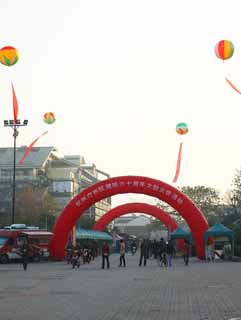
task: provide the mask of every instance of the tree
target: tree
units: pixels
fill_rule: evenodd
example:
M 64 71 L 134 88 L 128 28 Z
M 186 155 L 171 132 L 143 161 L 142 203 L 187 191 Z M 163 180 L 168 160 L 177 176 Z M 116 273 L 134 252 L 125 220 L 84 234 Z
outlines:
M 237 170 L 236 170 L 234 178 L 232 182 L 231 190 L 230 195 L 230 202 L 233 206 L 237 208 L 241 208 L 241 169 Z
M 150 231 L 162 230 L 166 230 L 167 229 L 166 227 L 160 220 L 156 219 L 152 219 L 149 225 L 147 225 L 147 229 Z
M 229 203 L 232 209 L 229 214 L 226 218 L 223 223 L 226 223 L 235 233 L 235 240 L 236 244 L 235 249 L 235 254 L 241 256 L 241 169 L 237 170 L 236 170 L 233 181 L 232 182 L 231 189 L 229 197 Z
M 39 222 L 40 226 L 48 230 L 52 231 L 56 219 L 56 215 L 58 206 L 56 201 L 52 195 L 47 192 L 44 195 L 44 196 L 41 203 L 41 209 L 40 220 Z
M 225 195 L 225 203 L 226 201 L 225 211 L 222 222 L 225 225 L 230 228 L 233 228 L 233 223 L 241 218 L 241 170 L 236 170 L 234 178 L 232 182 L 231 189 L 226 192 Z
M 181 188 L 181 191 L 191 199 L 199 209 L 200 209 L 207 219 L 210 225 L 212 225 L 218 221 L 219 219 L 221 201 L 219 193 L 216 189 L 210 187 L 200 186 L 199 185 L 193 187 L 189 186 L 185 186 Z
M 51 230 L 54 222 L 57 209 L 57 204 L 52 196 L 44 189 L 39 189 L 35 190 L 32 186 L 29 186 L 16 194 L 16 223 L 23 223 L 29 225 L 34 225 L 42 227 L 46 227 L 46 221 L 48 221 L 48 229 Z
M 164 211 L 168 213 L 174 217 L 176 221 L 179 226 L 183 226 L 187 224 L 186 223 L 184 219 L 182 217 L 176 210 L 166 203 L 164 202 L 158 201 L 156 204 L 157 207 L 160 208 Z
M 80 217 L 79 222 L 80 226 L 83 228 L 88 229 L 92 229 L 95 223 L 95 220 L 92 216 L 91 218 L 88 214 L 84 214 Z

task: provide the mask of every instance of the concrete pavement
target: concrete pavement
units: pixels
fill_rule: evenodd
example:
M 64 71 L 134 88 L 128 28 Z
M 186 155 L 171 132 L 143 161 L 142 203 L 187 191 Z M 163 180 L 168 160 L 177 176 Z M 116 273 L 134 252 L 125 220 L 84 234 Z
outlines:
M 102 270 L 100 257 L 88 265 L 81 265 L 80 269 L 73 270 L 66 262 L 34 263 L 29 264 L 27 271 L 23 271 L 22 266 L 18 264 L 0 265 L 0 320 L 64 320 L 68 319 L 75 320 L 83 319 L 90 320 L 155 320 L 159 319 L 170 320 L 227 320 L 233 318 L 241 318 L 241 263 L 227 262 L 205 263 L 192 258 L 189 266 L 184 266 L 182 259 L 174 260 L 173 267 L 167 269 L 159 267 L 155 260 L 148 260 L 146 267 L 138 267 L 138 256 L 127 255 L 127 268 L 118 268 L 118 255 L 112 255 L 110 259 L 111 269 Z

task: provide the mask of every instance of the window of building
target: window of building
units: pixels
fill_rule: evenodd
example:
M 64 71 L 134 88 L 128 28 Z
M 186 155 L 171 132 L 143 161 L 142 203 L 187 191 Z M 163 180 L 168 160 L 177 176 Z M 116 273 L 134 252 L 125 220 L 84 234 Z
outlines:
M 28 176 L 26 177 L 32 176 L 32 170 L 30 169 L 31 170 L 27 169 L 17 169 L 16 172 L 16 176 L 21 177 Z
M 7 177 L 12 176 L 12 170 L 8 169 L 1 169 L 1 176 L 3 177 Z

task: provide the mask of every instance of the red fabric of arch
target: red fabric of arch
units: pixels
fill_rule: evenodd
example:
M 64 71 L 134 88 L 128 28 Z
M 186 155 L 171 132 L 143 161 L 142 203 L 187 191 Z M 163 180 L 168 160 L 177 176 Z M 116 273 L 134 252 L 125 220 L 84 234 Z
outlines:
M 68 239 L 68 235 L 80 216 L 84 213 L 85 210 L 95 203 L 107 197 L 118 194 L 131 193 L 146 194 L 157 198 L 167 203 L 175 209 L 186 221 L 192 233 L 196 246 L 196 253 L 199 258 L 205 258 L 204 239 L 204 233 L 209 227 L 207 221 L 202 213 L 188 197 L 177 189 L 170 185 L 161 181 L 147 177 L 137 176 L 121 176 L 108 179 L 97 183 L 85 189 L 70 201 L 56 221 L 53 231 L 54 234 L 49 245 L 50 255 L 56 259 L 63 259 L 65 255 L 65 249 Z
M 168 228 L 170 228 L 170 231 L 175 231 L 178 227 L 178 226 L 177 222 L 170 216 L 171 215 L 160 208 L 159 208 L 153 205 L 142 203 L 128 203 L 116 207 L 110 210 L 106 213 L 97 221 L 93 227 L 93 230 L 99 231 L 103 231 L 108 224 L 116 218 L 126 214 L 133 213 L 142 213 L 153 216 L 154 217 L 161 221 Z M 182 239 L 178 240 L 178 250 L 182 250 L 184 242 Z

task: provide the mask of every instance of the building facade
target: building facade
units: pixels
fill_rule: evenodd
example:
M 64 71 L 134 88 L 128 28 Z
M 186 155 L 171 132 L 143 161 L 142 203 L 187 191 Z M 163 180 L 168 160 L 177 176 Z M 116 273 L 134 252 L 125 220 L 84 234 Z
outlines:
M 130 215 L 125 215 L 118 218 L 114 220 L 114 228 L 118 230 L 122 233 L 128 234 L 130 236 L 149 238 L 150 231 L 148 227 L 149 226 L 151 222 L 151 218 L 145 215 L 136 214 L 132 214 Z
M 167 228 L 163 225 L 164 226 L 159 226 L 159 230 L 153 230 L 151 225 L 152 221 L 157 219 L 150 216 L 145 215 L 136 213 L 133 214 L 125 215 L 118 218 L 114 220 L 113 225 L 114 229 L 120 231 L 118 232 L 124 233 L 130 236 L 134 236 L 138 238 L 145 238 L 158 241 L 162 238 L 167 239 L 168 232 Z
M 24 146 L 16 149 L 16 193 L 30 186 L 35 189 L 50 193 L 55 199 L 58 205 L 59 214 L 69 202 L 72 199 L 80 192 L 86 188 L 99 181 L 110 178 L 109 174 L 97 169 L 94 164 L 87 164 L 82 156 L 76 155 L 62 155 L 55 147 L 33 147 L 22 166 L 19 161 L 28 147 Z M 13 165 L 13 148 L 0 148 L 0 215 L 7 215 L 11 213 L 12 197 Z M 84 215 L 96 220 L 111 208 L 111 199 L 107 198 L 96 203 L 87 210 Z

